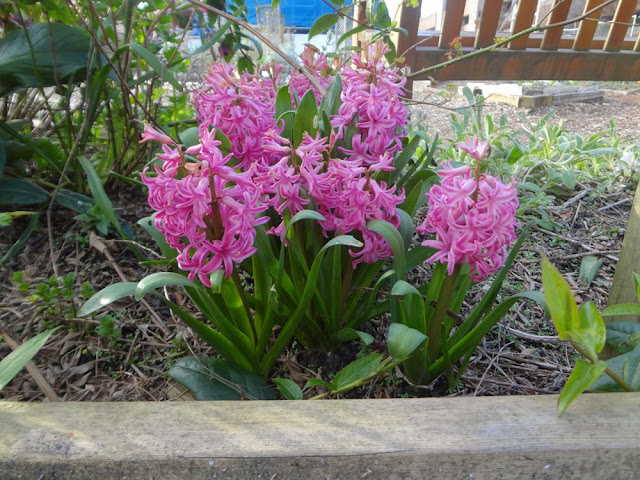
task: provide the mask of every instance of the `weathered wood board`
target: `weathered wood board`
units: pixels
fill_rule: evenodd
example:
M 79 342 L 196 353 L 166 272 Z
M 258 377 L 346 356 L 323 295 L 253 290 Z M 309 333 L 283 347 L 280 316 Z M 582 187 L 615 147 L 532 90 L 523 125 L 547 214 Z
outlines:
M 560 419 L 556 414 L 557 396 L 542 396 L 372 400 L 237 402 L 96 403 L 67 403 L 45 404 L 0 402 L 0 479 L 186 479 L 463 479 L 593 479 L 638 480 L 640 473 L 640 394 L 583 394 Z

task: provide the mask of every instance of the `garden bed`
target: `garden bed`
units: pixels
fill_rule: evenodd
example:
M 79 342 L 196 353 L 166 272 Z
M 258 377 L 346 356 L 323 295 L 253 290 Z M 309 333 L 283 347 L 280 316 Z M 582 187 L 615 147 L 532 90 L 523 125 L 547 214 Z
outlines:
M 150 301 L 153 312 L 125 298 L 110 309 L 111 322 L 77 317 L 72 310 L 83 303 L 80 285 L 86 280 L 97 290 L 119 280 L 116 267 L 130 280 L 138 280 L 146 274 L 123 242 L 117 240 L 91 241 L 71 212 L 58 208 L 49 222 L 43 221 L 21 254 L 0 272 L 5 291 L 0 321 L 15 339 L 22 342 L 47 326 L 63 324 L 68 326 L 53 338 L 38 355 L 37 360 L 46 380 L 63 400 L 110 401 L 171 400 L 185 395 L 166 376 L 167 367 L 179 357 L 190 354 L 211 355 L 212 351 L 161 304 Z M 632 190 L 619 185 L 611 191 L 599 191 L 600 184 L 585 184 L 557 199 L 549 213 L 559 226 L 554 232 L 540 228 L 532 231 L 505 285 L 505 296 L 522 288 L 540 290 L 539 253 L 545 253 L 569 280 L 580 301 L 593 300 L 600 309 L 606 305 L 633 194 Z M 538 307 L 523 302 L 483 341 L 453 395 L 493 395 L 558 393 L 572 368 L 573 350 L 554 336 L 555 332 Z M 627 95 L 623 103 L 607 96 L 604 102 L 560 106 L 553 123 L 562 122 L 573 131 L 586 135 L 606 126 L 607 118 L 615 119 L 620 135 L 638 135 L 628 118 L 635 113 L 639 95 Z M 278 375 L 287 376 L 302 385 L 311 378 L 327 378 L 361 353 L 361 346 L 352 343 L 335 354 L 303 353 L 295 347 L 287 350 L 278 363 Z M 349 394 L 353 398 L 382 398 L 447 394 L 442 385 L 427 389 L 408 387 L 399 370 Z M 51 244 L 58 274 L 74 273 L 76 290 L 72 308 L 68 302 L 46 314 L 34 290 L 53 274 Z M 150 212 L 139 187 L 120 188 L 109 194 L 125 220 L 133 223 Z M 450 137 L 449 110 L 465 104 L 455 96 L 442 108 L 414 107 L 414 119 L 430 126 L 428 132 Z M 24 372 L 0 393 L 3 399 L 26 401 L 43 399 L 41 390 L 28 373 Z M 589 287 L 579 284 L 577 275 L 582 257 L 593 253 L 604 262 L 593 285 Z M 524 121 L 512 106 L 490 104 L 485 106 L 486 112 L 508 116 L 511 128 L 523 127 Z M 385 351 L 386 318 L 370 324 L 369 331 L 375 338 L 371 351 Z M 14 230 L 3 229 L 2 250 L 6 249 L 19 235 L 26 222 L 17 221 Z M 15 271 L 24 271 L 29 288 L 22 293 L 10 279 Z M 525 118 L 534 122 L 549 112 L 548 108 L 530 111 Z M 8 353 L 10 347 L 0 342 L 0 356 Z M 481 297 L 482 290 L 467 301 L 471 306 Z M 417 270 L 414 275 L 428 275 L 427 270 Z

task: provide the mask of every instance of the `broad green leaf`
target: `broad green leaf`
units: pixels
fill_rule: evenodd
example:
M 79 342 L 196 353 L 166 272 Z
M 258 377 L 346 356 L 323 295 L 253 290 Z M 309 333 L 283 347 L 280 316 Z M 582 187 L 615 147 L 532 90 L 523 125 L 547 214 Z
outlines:
M 224 155 L 228 155 L 231 151 L 232 147 L 230 140 L 222 130 L 216 127 L 215 135 L 214 139 L 222 143 L 218 147 Z
M 629 386 L 636 381 L 634 391 L 640 391 L 640 386 L 637 379 L 640 374 L 638 370 L 640 367 L 640 348 L 636 347 L 635 349 L 607 360 L 608 368 L 629 384 Z M 588 389 L 589 391 L 600 392 L 617 392 L 624 391 L 622 387 L 617 383 L 607 374 L 603 373 Z
M 400 223 L 398 229 L 402 237 L 404 243 L 405 251 L 408 251 L 412 241 L 415 230 L 412 217 L 407 212 L 399 208 L 395 210 L 400 218 Z
M 272 400 L 276 398 L 274 393 L 268 386 L 264 378 L 243 369 L 223 359 L 207 357 L 184 357 L 177 361 L 168 373 L 170 377 L 190 390 L 198 400 L 236 400 L 247 399 Z
M 0 179 L 0 205 L 30 205 L 44 203 L 48 198 L 48 193 L 37 185 L 23 178 L 18 178 L 4 177 Z
M 284 378 L 273 378 L 272 380 L 276 385 L 281 394 L 288 400 L 303 400 L 303 394 L 302 390 L 299 385 L 290 379 Z
M 391 19 L 389 14 L 388 9 L 384 1 L 378 3 L 375 15 L 375 21 L 380 29 L 388 29 L 391 25 Z
M 4 37 L 0 42 L 0 97 L 25 88 L 53 86 L 73 82 L 78 83 L 85 80 L 90 44 L 89 36 L 81 29 L 60 23 L 40 22 L 26 28 L 18 28 L 6 31 Z
M 326 381 L 320 379 L 312 378 L 307 381 L 303 389 L 303 390 L 307 390 L 308 388 L 320 386 L 332 390 L 334 386 L 330 383 Z
M 121 237 L 129 240 L 130 236 L 126 234 L 122 228 L 114 208 L 108 196 L 105 191 L 102 183 L 90 161 L 85 156 L 79 156 L 78 159 L 86 175 L 91 192 L 96 203 L 101 212 L 112 224 Z
M 94 312 L 120 299 L 128 296 L 132 296 L 135 294 L 137 285 L 135 282 L 123 282 L 110 285 L 96 293 L 79 309 L 78 316 L 81 317 Z
M 195 145 L 200 144 L 199 127 L 191 127 L 178 133 L 178 136 L 184 147 L 188 148 Z
M 327 90 L 326 94 L 322 100 L 321 105 L 321 110 L 330 116 L 338 114 L 341 103 L 342 81 L 340 75 L 336 75 Z M 331 125 L 325 125 L 325 135 L 329 130 Z
M 594 256 L 588 255 L 590 256 L 585 256 L 581 262 L 579 274 L 579 278 L 582 283 L 586 286 L 590 286 L 597 274 L 602 264 L 602 260 Z
M 335 13 L 328 13 L 323 15 L 316 19 L 309 31 L 308 38 L 310 41 L 313 37 L 326 31 L 336 24 L 339 18 Z
M 334 390 L 344 388 L 353 383 L 366 377 L 374 371 L 382 359 L 382 354 L 378 353 L 374 353 L 365 356 L 350 363 L 338 372 L 332 384 Z
M 335 335 L 336 340 L 341 343 L 346 342 L 352 340 L 361 340 L 364 345 L 368 345 L 372 344 L 374 340 L 373 336 L 365 332 L 359 331 L 352 328 L 341 328 Z
M 211 287 L 211 291 L 214 293 L 221 293 L 223 280 L 224 280 L 224 276 L 225 272 L 224 269 L 219 269 L 211 273 L 210 277 Z
M 137 285 L 135 292 L 135 299 L 140 300 L 145 294 L 158 288 L 169 286 L 194 286 L 193 282 L 181 274 L 170 272 L 158 272 L 149 275 L 142 279 Z
M 303 220 L 307 220 L 324 221 L 325 217 L 317 211 L 311 210 L 301 210 L 294 215 L 288 223 L 287 230 L 289 234 L 293 225 L 298 222 Z
M 580 319 L 577 306 L 571 290 L 569 286 L 561 275 L 549 261 L 545 256 L 542 260 L 542 277 L 544 293 L 547 305 L 556 329 L 561 337 L 566 339 L 569 331 L 579 328 L 580 323 Z
M 168 260 L 172 260 L 176 258 L 178 253 L 176 250 L 169 246 L 163 234 L 156 228 L 152 218 L 151 216 L 145 217 L 139 220 L 137 223 L 144 228 L 146 232 L 150 235 L 160 249 L 163 256 Z
M 618 351 L 618 352 L 625 353 L 633 350 L 640 345 L 640 322 L 632 321 L 615 321 L 606 324 L 606 343 Z
M 579 336 L 585 339 L 581 343 L 594 351 L 596 355 L 601 352 L 604 346 L 606 337 L 606 329 L 605 324 L 597 308 L 593 302 L 588 302 L 579 306 L 580 325 Z
M 293 143 L 294 147 L 298 147 L 302 140 L 304 133 L 308 133 L 312 137 L 314 137 L 317 131 L 316 119 L 318 112 L 315 96 L 313 90 L 309 89 L 305 94 L 299 104 L 294 117 L 293 126 Z
M 399 323 L 392 323 L 389 328 L 387 340 L 389 353 L 396 360 L 404 359 L 413 353 L 427 338 L 425 334 L 415 329 L 411 328 Z
M 179 91 L 183 91 L 183 87 L 170 70 L 151 52 L 142 46 L 134 43 L 130 43 L 126 45 L 136 52 L 162 79 L 170 84 Z
M 57 328 L 39 334 L 21 345 L 15 350 L 8 354 L 0 363 L 0 390 L 2 390 L 20 371 L 44 345 L 49 338 L 57 329 Z
M 349 38 L 362 32 L 366 30 L 368 26 L 364 25 L 359 25 L 355 27 L 346 32 L 342 35 L 341 35 L 336 44 L 336 47 L 338 47 L 345 41 Z
M 367 223 L 366 228 L 382 236 L 387 242 L 393 251 L 395 267 L 398 279 L 403 280 L 406 278 L 406 261 L 404 241 L 399 231 L 391 224 L 383 220 L 372 220 Z
M 39 213 L 32 216 L 27 226 L 19 238 L 4 255 L 0 259 L 0 266 L 3 265 L 16 255 L 22 248 L 27 242 L 29 238 L 37 226 L 40 215 Z
M 636 296 L 639 302 L 640 300 L 640 275 L 634 272 L 633 275 L 633 279 L 636 292 Z
M 64 189 L 60 189 L 56 194 L 55 201 L 60 205 L 81 214 L 86 213 L 95 203 L 93 199 L 85 195 Z
M 595 364 L 590 363 L 583 359 L 577 359 L 575 367 L 563 389 L 558 399 L 558 414 L 562 415 L 571 403 L 597 379 L 607 367 L 607 362 L 599 361 Z
M 0 137 L 0 178 L 3 176 L 6 162 L 6 154 L 5 143 L 4 139 Z
M 284 85 L 278 90 L 275 107 L 275 118 L 278 119 L 284 113 L 292 110 L 291 95 L 288 86 Z
M 621 304 L 617 304 L 607 308 L 602 313 L 602 317 L 617 316 L 640 316 L 640 303 L 623 303 Z

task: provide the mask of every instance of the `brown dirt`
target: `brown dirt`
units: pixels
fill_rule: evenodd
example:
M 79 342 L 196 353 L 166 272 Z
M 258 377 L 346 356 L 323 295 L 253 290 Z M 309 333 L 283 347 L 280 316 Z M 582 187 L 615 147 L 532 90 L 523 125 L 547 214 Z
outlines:
M 76 272 L 76 289 L 86 279 L 97 289 L 119 280 L 113 265 L 118 265 L 129 279 L 138 280 L 145 274 L 122 242 L 106 242 L 116 262 L 109 262 L 104 255 L 89 246 L 79 224 L 67 210 L 54 211 L 50 228 L 43 215 L 40 226 L 22 252 L 5 267 L 0 268 L 0 326 L 21 343 L 44 329 L 56 325 L 64 326 L 36 357 L 34 362 L 62 400 L 104 401 L 165 400 L 176 399 L 180 394 L 165 376 L 170 363 L 183 354 L 211 354 L 210 349 L 158 304 L 151 304 L 151 311 L 132 301 L 122 300 L 112 312 L 122 336 L 114 340 L 98 335 L 96 319 L 78 319 L 72 314 L 46 314 L 41 303 L 33 301 L 10 280 L 15 271 L 24 270 L 26 280 L 34 286 L 47 280 L 54 272 L 50 247 L 58 272 Z M 555 233 L 535 229 L 505 284 L 505 295 L 523 289 L 540 290 L 539 264 L 540 254 L 545 252 L 568 279 L 579 301 L 593 300 L 599 307 L 605 306 L 631 202 L 598 211 L 616 202 L 631 198 L 632 192 L 624 191 L 602 197 L 581 199 L 552 211 L 561 228 Z M 522 303 L 484 339 L 453 395 L 489 395 L 554 393 L 559 391 L 568 377 L 574 356 L 572 350 L 554 336 L 555 332 L 538 307 L 530 303 Z M 607 94 L 601 102 L 557 106 L 555 121 L 562 121 L 569 130 L 586 135 L 607 128 L 609 117 L 617 121 L 619 133 L 637 138 L 640 93 L 626 95 Z M 302 385 L 311 377 L 325 378 L 357 354 L 357 348 L 346 348 L 345 358 L 327 360 L 322 372 L 318 373 L 319 355 L 303 354 L 294 349 L 283 355 L 278 376 L 289 376 Z M 373 398 L 434 394 L 433 389 L 412 388 L 402 381 L 399 371 L 348 395 Z M 445 105 L 420 107 L 431 132 L 437 132 L 445 138 L 450 135 L 449 118 L 452 109 L 467 104 L 461 97 L 454 97 Z M 45 398 L 29 373 L 24 371 L 0 393 L 0 400 L 39 401 Z M 123 206 L 122 215 L 132 223 L 148 213 L 145 200 L 138 193 L 121 191 L 112 195 L 113 202 Z M 577 274 L 582 256 L 595 250 L 604 262 L 592 287 L 580 286 Z M 531 121 L 537 121 L 549 112 L 549 108 L 523 112 L 503 104 L 487 104 L 486 113 L 507 115 L 511 126 L 522 125 L 521 113 Z M 0 251 L 5 251 L 18 238 L 25 223 L 19 219 L 13 227 L 0 230 Z M 371 324 L 370 331 L 375 336 L 374 351 L 384 351 L 385 319 Z M 443 98 L 431 90 L 425 100 L 438 104 Z M 5 343 L 0 343 L 0 359 L 11 351 Z M 483 292 L 481 286 L 475 296 L 466 300 L 471 307 Z M 443 385 L 438 383 L 435 393 L 444 394 Z M 53 247 L 49 241 L 49 227 L 52 231 Z M 78 308 L 83 300 L 75 298 L 74 302 Z

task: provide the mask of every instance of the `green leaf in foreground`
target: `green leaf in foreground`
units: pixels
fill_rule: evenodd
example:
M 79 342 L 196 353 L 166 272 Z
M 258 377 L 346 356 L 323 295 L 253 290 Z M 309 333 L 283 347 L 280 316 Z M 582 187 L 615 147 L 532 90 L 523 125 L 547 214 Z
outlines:
M 170 377 L 190 390 L 198 400 L 238 400 L 245 399 L 272 400 L 276 398 L 274 393 L 267 385 L 264 378 L 246 371 L 220 358 L 202 357 L 183 357 L 167 372 Z
M 135 295 L 137 284 L 134 282 L 122 282 L 113 284 L 96 293 L 82 306 L 78 312 L 78 316 L 85 316 L 124 297 Z
M 595 381 L 604 371 L 607 367 L 607 363 L 599 360 L 595 365 L 583 359 L 577 359 L 575 367 L 560 395 L 558 399 L 558 414 L 562 415 L 571 403 Z
M 170 272 L 158 272 L 149 275 L 141 280 L 137 285 L 135 292 L 135 296 L 136 300 L 140 300 L 145 294 L 157 288 L 168 286 L 175 286 L 179 285 L 184 286 L 194 286 L 195 284 L 190 280 L 181 274 Z
M 329 30 L 332 26 L 336 24 L 339 18 L 335 13 L 328 13 L 319 17 L 312 25 L 309 31 L 308 38 L 310 40 L 315 36 Z
M 278 389 L 284 397 L 288 400 L 303 400 L 303 394 L 301 389 L 298 384 L 291 380 L 286 378 L 273 378 L 273 381 L 276 385 Z
M 388 347 L 390 355 L 395 359 L 399 360 L 407 357 L 413 353 L 427 338 L 427 336 L 415 329 L 411 328 L 399 323 L 392 323 L 389 328 L 388 337 Z
M 32 338 L 7 355 L 0 363 L 0 389 L 1 391 L 44 345 L 49 338 L 57 329 L 53 329 L 42 333 Z
M 382 359 L 382 354 L 378 353 L 375 354 L 371 354 L 356 360 L 348 365 L 338 372 L 332 384 L 334 389 L 341 389 L 355 382 L 364 378 L 372 372 L 378 365 Z

